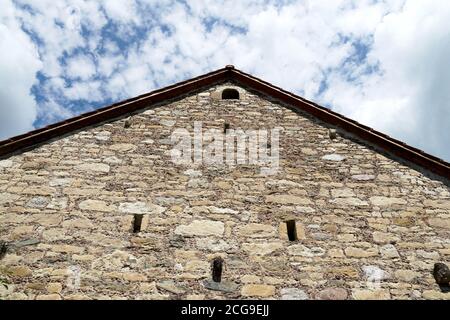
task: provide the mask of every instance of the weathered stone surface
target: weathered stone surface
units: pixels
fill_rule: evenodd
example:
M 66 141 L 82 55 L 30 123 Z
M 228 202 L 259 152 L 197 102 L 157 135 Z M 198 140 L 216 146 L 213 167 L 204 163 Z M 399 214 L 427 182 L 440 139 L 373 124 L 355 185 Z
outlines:
M 383 289 L 374 290 L 360 289 L 355 289 L 352 291 L 352 295 L 355 300 L 389 300 L 391 297 L 389 290 Z
M 200 260 L 191 260 L 193 261 L 189 261 L 186 263 L 185 270 L 189 272 L 201 272 L 205 273 L 209 272 L 210 268 L 210 263 L 206 261 Z
M 59 245 L 60 244 L 51 246 L 51 249 L 56 252 L 65 253 L 76 253 L 80 254 L 80 253 L 84 252 L 84 248 L 79 246 L 63 244 Z
M 450 292 L 444 292 L 433 290 L 425 290 L 422 295 L 424 299 L 437 300 L 450 300 Z
M 337 204 L 343 206 L 350 206 L 363 207 L 368 206 L 368 203 L 365 201 L 352 197 L 348 197 L 350 198 L 339 198 L 331 200 L 330 199 L 330 203 Z
M 62 286 L 61 283 L 49 283 L 46 288 L 47 288 L 48 293 L 53 294 L 60 294 L 62 290 Z
M 184 294 L 186 291 L 187 290 L 183 287 L 179 285 L 178 285 L 173 281 L 167 280 L 169 281 L 165 281 L 159 282 L 156 284 L 157 288 L 164 290 L 177 295 Z
M 344 249 L 346 256 L 351 257 L 360 258 L 364 258 L 376 256 L 378 255 L 378 250 L 375 248 L 371 248 L 365 249 L 353 247 L 348 247 Z
M 8 168 L 13 166 L 13 161 L 8 159 L 4 160 L 0 160 L 0 168 Z
M 19 196 L 14 194 L 6 193 L 0 193 L 0 205 L 14 202 L 15 201 L 19 198 Z
M 303 290 L 296 288 L 284 288 L 280 290 L 281 298 L 283 300 L 308 300 L 309 298 L 308 294 Z
M 407 227 L 411 227 L 414 226 L 415 222 L 415 219 L 412 217 L 398 217 L 400 218 L 395 218 L 393 219 L 393 223 L 399 226 Z
M 50 242 L 55 241 L 66 240 L 70 238 L 66 235 L 66 230 L 61 228 L 49 228 L 44 231 L 43 230 L 42 236 L 43 240 Z
M 120 152 L 130 152 L 136 149 L 138 147 L 132 144 L 122 143 L 119 144 L 115 144 L 110 146 L 109 149 Z
M 232 293 L 237 291 L 239 286 L 235 283 L 228 281 L 223 281 L 219 283 L 211 280 L 205 280 L 203 283 L 204 287 L 210 290 L 219 291 L 228 293 Z
M 56 192 L 55 188 L 48 187 L 44 186 L 39 186 L 41 187 L 30 187 L 26 188 L 22 191 L 24 194 L 31 195 L 38 195 L 49 196 L 53 196 Z
M 351 177 L 353 180 L 362 181 L 374 180 L 375 178 L 375 176 L 374 175 L 362 174 L 360 175 L 354 175 Z
M 224 224 L 223 222 L 208 220 L 195 220 L 188 225 L 181 225 L 175 228 L 175 233 L 183 236 L 222 236 L 224 232 Z
M 30 238 L 29 239 L 16 241 L 12 244 L 10 245 L 16 248 L 21 248 L 23 247 L 35 245 L 40 243 L 40 239 Z M 26 228 L 27 228 L 27 226 L 23 226 Z M 30 228 L 33 229 L 33 227 Z
M 95 134 L 95 139 L 99 140 L 100 141 L 106 141 L 110 140 L 111 134 L 111 132 L 107 131 L 103 131 L 99 132 L 96 136 Z
M 434 251 L 417 250 L 416 253 L 418 257 L 422 257 L 422 258 L 436 261 L 439 260 L 440 256 L 438 252 Z
M 347 290 L 346 290 L 342 288 L 328 288 L 323 290 L 322 290 L 314 297 L 318 300 L 345 300 L 349 297 L 348 296 Z
M 10 296 L 11 297 L 14 292 L 14 286 L 12 285 L 2 285 L 0 282 L 0 298 L 3 299 L 6 297 Z
M 273 252 L 282 248 L 283 248 L 283 246 L 281 242 L 268 242 L 264 243 L 245 243 L 242 245 L 242 249 L 250 254 L 257 255 L 263 255 L 261 256 L 267 255 Z
M 87 200 L 80 202 L 79 207 L 82 210 L 87 210 L 98 211 L 109 212 L 115 210 L 114 206 L 107 205 L 105 201 L 97 200 L 89 199 L 91 200 Z
M 140 142 L 143 142 L 141 143 L 148 144 L 153 144 L 156 142 L 152 139 L 146 139 Z
M 268 203 L 287 204 L 307 205 L 311 204 L 311 202 L 308 198 L 304 197 L 300 197 L 292 195 L 286 194 L 282 194 L 284 195 L 272 195 L 266 196 L 266 200 L 264 200 Z
M 27 277 L 32 275 L 32 272 L 29 267 L 25 266 L 12 266 L 7 269 L 7 273 L 12 276 L 15 277 Z
M 46 208 L 48 209 L 63 210 L 67 208 L 68 203 L 68 199 L 64 197 L 62 198 L 53 198 Z
M 317 153 L 317 151 L 313 149 L 309 148 L 302 148 L 301 151 L 303 154 L 308 155 L 316 155 Z
M 295 209 L 295 213 L 305 213 L 307 214 L 316 212 L 314 211 L 316 210 L 310 207 L 300 206 L 296 206 Z
M 403 205 L 407 204 L 406 200 L 405 200 L 401 198 L 390 197 L 378 196 L 373 196 L 375 197 L 370 197 L 370 202 L 375 206 L 383 207 L 395 205 Z
M 228 190 L 232 188 L 232 184 L 230 182 L 222 181 L 218 181 L 217 183 L 216 181 L 216 186 L 219 188 L 224 190 Z
M 76 170 L 89 172 L 94 173 L 108 173 L 110 170 L 110 166 L 106 164 L 98 163 L 87 163 L 83 164 L 76 166 L 75 167 Z
M 256 284 L 257 283 L 261 283 L 261 278 L 259 276 L 253 275 L 245 275 L 241 277 L 241 282 L 244 283 L 252 283 Z
M 213 238 L 200 238 L 196 240 L 196 244 L 199 249 L 205 250 L 209 250 L 215 252 L 222 251 L 226 251 L 232 248 L 233 246 L 221 239 Z
M 304 294 L 314 298 L 346 298 L 447 299 L 448 293 L 441 293 L 432 274 L 434 262 L 447 262 L 450 252 L 448 245 L 450 189 L 448 183 L 381 154 L 360 142 L 351 141 L 344 132 L 333 139 L 329 139 L 329 129 L 312 117 L 306 117 L 244 88 L 239 88 L 240 101 L 221 101 L 221 90 L 228 85 L 223 83 L 200 92 L 146 108 L 133 114 L 132 125 L 124 129 L 124 122 L 129 115 L 78 131 L 0 160 L 0 239 L 8 244 L 8 252 L 2 255 L 0 242 L 0 278 L 6 277 L 11 284 L 8 289 L 0 289 L 1 299 L 34 299 L 38 296 L 57 295 L 63 299 L 206 299 L 275 298 L 304 298 Z M 280 162 L 276 175 L 263 175 L 258 164 L 233 164 L 207 165 L 203 162 L 180 165 L 171 162 L 171 151 L 175 145 L 171 138 L 175 126 L 193 132 L 194 121 L 202 121 L 204 131 L 217 128 L 221 133 L 226 122 L 234 129 L 280 128 Z M 211 260 L 219 256 L 224 259 L 222 283 L 205 285 L 211 278 Z M 254 285 L 269 286 L 268 293 L 242 296 L 241 288 Z M 286 220 L 295 220 L 298 241 L 288 241 Z M 172 292 L 155 284 L 171 280 Z M 16 247 L 17 242 L 37 239 L 34 244 Z M 143 214 L 140 231 L 133 232 L 139 221 L 135 214 Z M 79 292 L 70 286 L 81 275 Z M 15 267 L 15 277 L 7 271 Z
M 63 298 L 66 300 L 93 300 L 88 295 L 80 294 L 70 294 L 72 295 L 67 295 Z M 119 300 L 120 297 L 115 297 L 116 300 Z M 101 298 L 103 298 L 102 296 Z
M 428 219 L 428 224 L 433 227 L 443 228 L 446 229 L 450 229 L 450 217 L 449 219 L 439 218 L 432 218 Z
M 325 249 L 324 249 L 320 247 L 307 247 L 303 245 L 297 244 L 299 245 L 293 245 L 288 247 L 288 252 L 290 255 L 299 256 L 309 257 L 322 256 L 325 254 Z
M 354 234 L 340 234 L 342 235 L 338 235 L 338 240 L 342 242 L 355 242 L 357 240 L 357 236 Z
M 355 195 L 354 191 L 352 189 L 348 188 L 341 188 L 339 189 L 333 189 L 331 190 L 331 194 L 333 198 L 348 197 L 354 197 Z
M 12 232 L 12 236 L 15 240 L 16 239 L 23 237 L 27 235 L 33 234 L 34 228 L 33 226 L 19 226 L 21 227 L 16 227 Z
M 345 157 L 341 155 L 335 154 L 329 154 L 322 157 L 323 160 L 331 161 L 334 161 L 339 162 L 345 160 Z
M 41 197 L 35 197 L 28 201 L 27 206 L 27 207 L 38 208 L 43 208 L 47 206 L 49 202 L 49 199 L 46 197 L 39 196 Z
M 59 225 L 62 221 L 62 216 L 58 214 L 54 213 L 50 214 L 36 214 L 31 216 L 30 221 L 37 223 L 43 226 L 54 226 Z
M 29 283 L 25 286 L 29 289 L 37 291 L 44 291 L 46 288 L 45 284 L 41 283 Z
M 112 165 L 117 164 L 122 164 L 123 162 L 124 161 L 120 159 L 115 156 L 109 156 L 111 157 L 107 157 L 103 159 L 103 162 L 111 165 L 112 163 Z
M 427 199 L 425 200 L 424 201 L 424 205 L 427 207 L 442 209 L 450 210 L 450 199 L 435 200 L 431 200 Z
M 343 258 L 345 257 L 344 253 L 342 249 L 332 249 L 328 250 L 328 255 L 333 258 Z
M 89 262 L 94 260 L 95 258 L 95 256 L 93 255 L 80 255 L 74 254 L 73 256 L 72 254 L 72 259 L 78 261 L 82 261 Z
M 36 297 L 36 300 L 62 300 L 61 296 L 58 294 L 49 294 L 47 295 L 40 295 Z
M 283 248 L 283 246 L 281 242 L 267 242 L 265 243 L 245 243 L 242 245 L 242 249 L 250 254 L 260 255 L 262 256 L 267 255 L 273 252 L 282 248 Z
M 85 229 L 89 229 L 94 227 L 94 225 L 90 220 L 86 219 L 74 219 L 70 220 L 67 220 L 62 223 L 62 227 L 70 229 L 74 228 Z
M 270 237 L 275 235 L 275 229 L 273 226 L 260 224 L 248 224 L 250 225 L 245 225 L 241 227 L 238 227 L 238 234 L 243 237 L 258 238 L 265 238 Z
M 239 212 L 235 210 L 228 208 L 221 208 L 213 206 L 211 206 L 208 208 L 211 213 L 220 214 L 238 214 Z
M 369 265 L 367 266 L 363 266 L 362 269 L 364 273 L 365 277 L 368 282 L 378 283 L 388 278 L 389 274 L 385 271 L 380 268 L 380 267 L 373 265 Z
M 125 203 L 120 203 L 119 207 L 119 211 L 123 213 L 142 214 L 155 214 L 157 215 L 162 213 L 167 209 L 161 206 L 149 203 L 141 202 L 127 202 Z
M 387 258 L 399 258 L 400 256 L 395 246 L 391 244 L 387 244 L 385 245 L 380 247 L 380 253 L 382 257 Z
M 271 285 L 255 284 L 247 284 L 249 285 L 244 285 L 241 290 L 241 294 L 242 296 L 255 297 L 270 297 L 274 295 L 275 293 L 275 287 Z
M 389 233 L 387 233 L 376 231 L 373 234 L 373 239 L 375 243 L 385 243 L 396 242 L 400 240 L 400 238 L 396 235 Z
M 73 180 L 74 179 L 66 178 L 56 178 L 51 180 L 50 179 L 49 185 L 52 187 L 65 186 L 70 185 Z
M 418 273 L 414 271 L 405 269 L 400 269 L 402 270 L 396 270 L 394 274 L 396 278 L 402 281 L 407 282 L 411 282 L 419 276 L 419 273 Z
M 147 277 L 143 274 L 138 273 L 134 272 L 128 272 L 123 274 L 123 279 L 127 281 L 134 282 L 143 282 L 147 281 Z

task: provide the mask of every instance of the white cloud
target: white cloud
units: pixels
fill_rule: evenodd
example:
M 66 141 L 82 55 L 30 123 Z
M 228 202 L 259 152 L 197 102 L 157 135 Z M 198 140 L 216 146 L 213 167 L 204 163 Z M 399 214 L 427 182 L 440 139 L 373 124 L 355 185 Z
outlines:
M 67 63 L 66 74 L 68 78 L 79 78 L 82 80 L 87 80 L 96 74 L 96 69 L 95 64 L 92 59 L 88 56 L 84 55 L 77 55 L 77 56 L 70 58 Z
M 63 92 L 66 97 L 71 100 L 87 100 L 93 102 L 102 101 L 103 97 L 101 93 L 101 82 L 97 80 L 98 81 L 80 82 L 75 82 L 70 86 L 66 88 Z
M 42 66 L 36 48 L 28 36 L 21 29 L 15 18 L 16 14 L 15 10 L 11 2 L 6 0 L 0 0 L 0 6 L 2 9 L 0 13 L 0 124 L 0 140 L 31 130 L 37 114 L 37 106 L 30 90 L 36 79 L 35 76 Z
M 134 23 L 138 23 L 139 17 L 136 4 L 134 0 L 104 0 L 102 3 L 104 9 L 108 17 L 113 20 L 118 21 L 122 23 L 128 23 L 132 22 Z
M 15 0 L 21 4 L 26 4 L 33 10 L 18 10 L 2 15 L 16 24 L 15 33 L 20 33 L 19 23 L 40 38 L 39 51 L 43 63 L 42 71 L 48 78 L 39 88 L 49 101 L 39 104 L 39 117 L 51 120 L 74 113 L 63 105 L 56 106 L 59 96 L 69 100 L 86 99 L 92 102 L 100 102 L 104 99 L 123 99 L 230 64 L 284 88 L 326 105 L 354 119 L 449 160 L 450 94 L 446 88 L 450 85 L 449 40 L 450 7 L 437 0 L 402 0 L 380 1 L 367 0 L 253 1 L 232 1 L 202 0 L 184 3 L 170 0 L 85 1 L 79 0 L 49 1 Z M 29 67 L 28 78 L 34 79 L 36 70 Z M 32 82 L 23 82 L 23 87 L 31 88 Z
M 373 47 L 369 54 L 369 62 L 379 64 L 382 72 L 360 78 L 361 86 L 346 82 L 340 76 L 334 76 L 324 99 L 331 102 L 339 112 L 427 151 L 450 160 L 450 99 L 450 60 L 450 7 L 439 1 L 431 1 L 409 0 L 400 11 L 388 14 L 375 28 Z

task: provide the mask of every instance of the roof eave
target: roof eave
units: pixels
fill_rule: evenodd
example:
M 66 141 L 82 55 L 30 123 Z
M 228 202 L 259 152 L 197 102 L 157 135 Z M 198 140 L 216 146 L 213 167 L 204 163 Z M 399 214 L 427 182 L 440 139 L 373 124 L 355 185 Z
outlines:
M 283 102 L 300 111 L 305 112 L 328 124 L 337 127 L 378 148 L 436 174 L 450 180 L 450 164 L 445 161 L 390 137 L 382 133 L 296 95 L 234 68 L 231 64 L 226 67 L 167 87 L 162 88 L 140 96 L 130 99 L 42 128 L 0 142 L 0 157 L 6 156 L 16 151 L 31 147 L 57 137 L 131 113 L 169 99 L 173 99 L 178 97 L 227 80 L 234 80 L 252 89 Z

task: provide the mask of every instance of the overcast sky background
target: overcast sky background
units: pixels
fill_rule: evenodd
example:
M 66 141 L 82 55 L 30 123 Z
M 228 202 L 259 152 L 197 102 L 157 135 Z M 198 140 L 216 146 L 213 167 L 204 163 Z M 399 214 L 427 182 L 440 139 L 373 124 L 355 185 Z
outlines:
M 72 0 L 0 0 L 0 140 L 131 97 L 232 64 L 238 68 L 318 103 L 450 162 L 450 3 L 446 0 L 374 0 L 224 1 L 114 0 L 94 1 Z

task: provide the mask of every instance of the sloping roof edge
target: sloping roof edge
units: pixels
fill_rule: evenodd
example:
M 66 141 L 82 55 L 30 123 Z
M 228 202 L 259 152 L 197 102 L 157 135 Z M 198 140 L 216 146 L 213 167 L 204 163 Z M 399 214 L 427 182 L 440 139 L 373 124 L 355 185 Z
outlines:
M 228 80 L 233 80 L 290 105 L 294 108 L 307 113 L 326 123 L 330 124 L 352 134 L 357 137 L 389 153 L 450 180 L 450 164 L 445 161 L 406 144 L 319 105 L 234 68 L 234 66 L 229 65 L 224 68 L 184 81 L 96 110 L 64 121 L 5 140 L 0 142 L 0 158 L 19 150 L 33 146 L 59 136 L 124 115 L 163 101 L 174 98 L 216 83 Z

